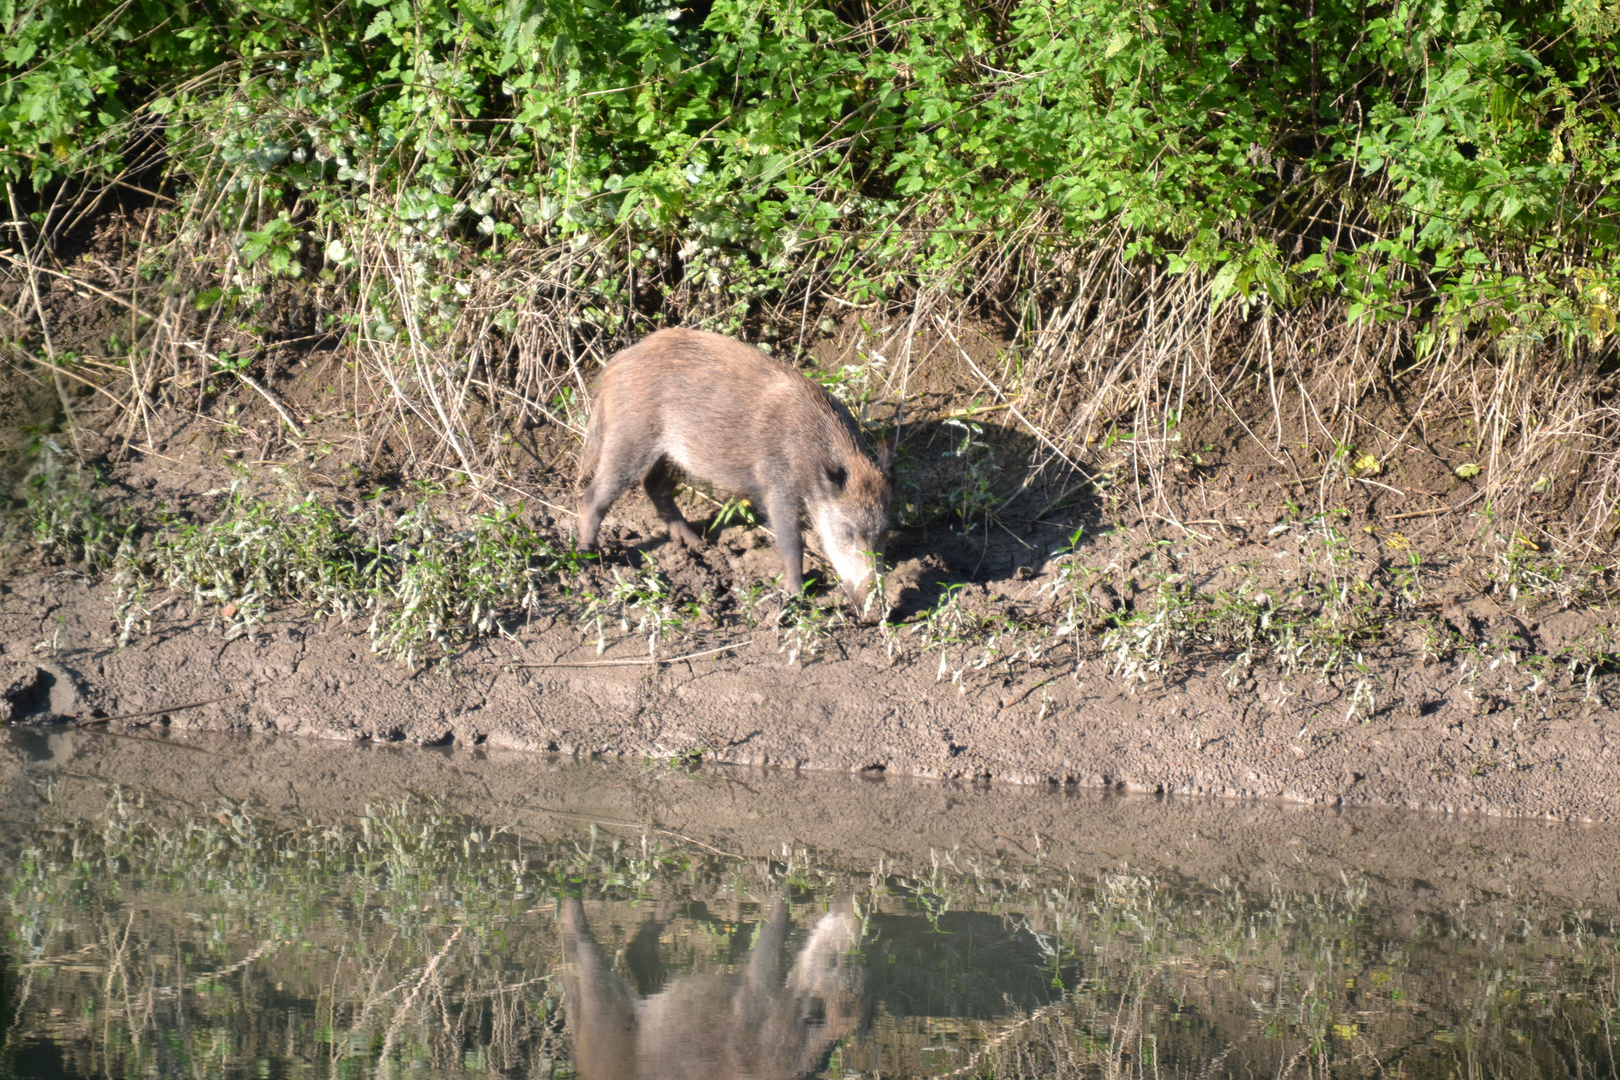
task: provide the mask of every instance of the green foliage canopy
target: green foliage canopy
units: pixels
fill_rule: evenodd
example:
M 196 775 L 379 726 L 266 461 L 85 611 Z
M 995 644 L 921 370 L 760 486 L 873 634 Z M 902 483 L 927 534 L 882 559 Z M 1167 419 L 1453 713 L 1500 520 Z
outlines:
M 767 287 L 798 260 L 821 259 L 844 294 L 860 302 L 931 277 L 969 279 L 988 255 L 1014 246 L 1032 260 L 1032 281 L 1073 253 L 1112 246 L 1121 257 L 1210 274 L 1210 302 L 1287 307 L 1324 294 L 1342 298 L 1351 317 L 1421 317 L 1435 336 L 1475 328 L 1580 346 L 1613 333 L 1620 274 L 1616 42 L 1620 5 L 1602 0 L 1401 0 L 1364 5 L 1338 0 L 711 0 L 686 9 L 633 0 L 0 0 L 0 172 L 41 192 L 57 181 L 97 182 L 154 155 L 177 183 L 212 187 L 221 208 L 278 206 L 303 226 L 344 205 L 385 196 L 420 235 L 478 250 L 518 235 L 611 235 L 671 248 L 694 237 L 750 266 Z

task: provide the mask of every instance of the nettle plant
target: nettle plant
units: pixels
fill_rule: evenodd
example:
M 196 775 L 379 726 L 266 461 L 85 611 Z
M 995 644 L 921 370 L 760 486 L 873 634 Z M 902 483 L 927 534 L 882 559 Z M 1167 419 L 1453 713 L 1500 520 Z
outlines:
M 455 287 L 473 254 L 490 257 L 533 235 L 585 249 L 616 235 L 614 277 L 678 259 L 686 286 L 770 294 L 810 263 L 855 304 L 948 272 L 972 272 L 986 243 L 1027 242 L 1033 270 L 1107 229 L 1128 257 L 1147 256 L 1172 273 L 1209 272 L 1211 302 L 1287 306 L 1327 292 L 1347 299 L 1351 316 L 1427 317 L 1421 348 L 1482 320 L 1494 334 L 1602 338 L 1616 325 L 1615 122 L 1601 90 L 1614 75 L 1616 18 L 1607 6 L 1581 0 L 1561 5 L 1455 0 L 1426 5 L 1183 0 L 1024 0 L 1007 8 L 960 0 L 936 4 L 714 3 L 705 14 L 649 1 L 469 0 L 429 7 L 399 2 L 284 0 L 230 6 L 161 0 L 131 8 L 49 1 L 1 5 L 0 172 L 43 193 L 56 179 L 93 180 L 142 163 L 200 191 L 245 262 L 285 275 L 346 266 L 376 245 L 398 260 L 376 273 L 404 277 L 432 322 L 466 303 Z

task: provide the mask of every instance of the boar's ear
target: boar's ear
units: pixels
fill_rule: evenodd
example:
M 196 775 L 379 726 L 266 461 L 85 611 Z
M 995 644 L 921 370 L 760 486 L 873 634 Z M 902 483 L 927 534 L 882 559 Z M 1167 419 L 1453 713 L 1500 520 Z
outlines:
M 824 465 L 826 479 L 836 488 L 842 490 L 846 485 L 848 478 L 847 469 L 842 465 Z
M 889 443 L 880 443 L 876 451 L 876 462 L 885 479 L 891 481 L 894 477 L 895 455 Z

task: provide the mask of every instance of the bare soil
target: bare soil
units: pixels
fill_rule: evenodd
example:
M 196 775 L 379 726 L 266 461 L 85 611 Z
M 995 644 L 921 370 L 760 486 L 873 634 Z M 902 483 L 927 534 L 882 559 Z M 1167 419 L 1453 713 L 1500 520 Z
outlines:
M 1269 799 L 1597 821 L 1620 819 L 1620 722 L 1612 705 L 1541 699 L 1536 708 L 1491 708 L 1479 692 L 1470 700 L 1454 667 L 1413 663 L 1379 670 L 1393 703 L 1366 720 L 1346 720 L 1345 691 L 1311 678 L 1285 679 L 1265 673 L 1234 689 L 1217 672 L 1193 673 L 1161 685 L 1131 685 L 1094 663 L 1025 694 L 1045 673 L 958 687 L 936 679 L 932 656 L 889 661 L 882 644 L 853 635 L 806 664 L 790 664 L 767 633 L 725 653 L 654 666 L 645 663 L 645 643 L 628 639 L 598 657 L 593 641 L 561 623 L 520 628 L 511 640 L 486 640 L 441 670 L 416 673 L 372 656 L 361 628 L 288 619 L 252 640 L 222 640 L 205 618 L 173 618 L 125 648 L 113 647 L 108 586 L 38 574 L 10 580 L 0 617 L 9 677 L 34 673 L 49 701 L 29 700 L 29 713 L 110 719 L 112 729 L 271 732 L 334 739 L 518 749 L 565 755 L 703 760 L 783 768 Z M 1511 670 L 1493 672 L 1492 690 L 1509 695 L 1529 681 Z
M 1620 819 L 1620 691 L 1611 672 L 1583 678 L 1519 664 L 1614 634 L 1615 615 L 1582 593 L 1510 596 L 1490 580 L 1503 532 L 1552 557 L 1580 477 L 1549 484 L 1546 511 L 1506 525 L 1480 518 L 1476 489 L 1456 471 L 1471 447 L 1463 424 L 1410 424 L 1397 397 L 1365 421 L 1416 434 L 1365 480 L 1331 473 L 1302 416 L 1307 397 L 1257 384 L 1189 413 L 1174 451 L 1113 457 L 1096 446 L 1091 476 L 1027 471 L 1047 451 L 1008 410 L 961 414 L 990 404 L 976 375 L 999 345 L 988 331 L 945 344 L 922 335 L 901 450 L 900 502 L 913 508 L 889 545 L 893 637 L 854 624 L 833 629 L 816 653 L 794 651 L 768 612 L 745 612 L 739 593 L 779 572 L 765 532 L 731 525 L 695 554 L 668 543 L 640 492 L 615 505 L 602 535 L 608 553 L 594 581 L 651 557 L 679 597 L 704 613 L 651 664 L 645 638 L 613 633 L 599 655 L 595 633 L 558 615 L 513 619 L 499 636 L 417 671 L 371 655 L 363 622 L 314 621 L 286 610 L 251 637 L 224 637 L 215 614 L 180 597 L 153 605 L 146 632 L 119 646 L 113 585 L 21 553 L 6 559 L 0 593 L 0 690 L 11 721 L 282 734 L 591 756 L 694 760 L 786 769 L 1230 797 L 1593 821 Z M 1424 599 L 1400 627 L 1327 674 L 1260 661 L 1244 669 L 1227 650 L 1192 651 L 1148 679 L 1121 672 L 1097 646 L 1096 626 L 1014 663 L 972 668 L 978 645 L 922 645 L 914 621 L 956 588 L 965 609 L 1028 628 L 1055 624 L 1050 589 L 1063 545 L 1080 532 L 1080 557 L 1105 577 L 1090 598 L 1101 612 L 1143 610 L 1156 582 L 1175 577 L 1208 592 L 1320 582 L 1324 569 L 1296 523 L 1325 512 L 1345 537 L 1337 573 L 1371 575 L 1421 555 Z M 83 387 L 67 388 L 82 438 L 113 506 L 206 521 L 232 482 L 291 483 L 349 505 L 380 487 L 403 502 L 422 447 L 368 437 L 356 417 L 375 406 L 323 338 L 260 376 L 304 422 L 308 437 L 294 444 L 264 396 L 225 378 L 199 408 L 170 404 L 137 424 Z M 449 493 L 464 509 L 521 498 L 537 527 L 566 536 L 577 437 L 561 422 L 514 431 L 499 476 Z M 84 291 L 53 288 L 58 347 L 94 351 L 122 317 Z M 0 429 L 20 430 L 57 397 L 48 375 L 18 370 L 10 377 Z M 831 371 L 852 346 L 848 327 L 818 343 L 809 361 Z M 951 511 L 986 482 L 998 511 L 977 523 Z M 707 525 L 717 505 L 700 492 L 685 494 L 689 519 Z M 1436 632 L 1466 648 L 1428 649 Z

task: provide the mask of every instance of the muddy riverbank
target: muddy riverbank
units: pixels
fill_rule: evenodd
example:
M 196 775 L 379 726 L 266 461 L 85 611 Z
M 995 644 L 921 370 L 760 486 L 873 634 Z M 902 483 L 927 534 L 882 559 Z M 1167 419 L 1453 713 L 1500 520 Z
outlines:
M 55 731 L 61 723 L 93 723 L 113 730 L 230 731 L 654 760 L 696 760 L 798 770 L 1235 797 L 1595 821 L 1620 818 L 1620 723 L 1606 686 L 1551 688 L 1509 663 L 1383 661 L 1372 715 L 1352 705 L 1350 688 L 1318 677 L 1256 671 L 1236 686 L 1218 668 L 1142 682 L 1113 673 L 1105 659 L 1060 658 L 991 677 L 980 671 L 942 679 L 938 653 L 902 648 L 891 658 L 877 633 L 855 628 L 833 634 L 816 655 L 791 659 L 780 627 L 720 628 L 664 645 L 661 662 L 650 663 L 644 638 L 625 634 L 599 655 L 593 631 L 553 617 L 512 626 L 508 636 L 484 639 L 434 669 L 416 670 L 372 655 L 364 622 L 275 617 L 250 636 L 221 634 L 216 615 L 174 603 L 152 615 L 150 630 L 119 646 L 113 586 L 67 574 L 36 571 L 7 581 L 0 621 L 12 714 Z

